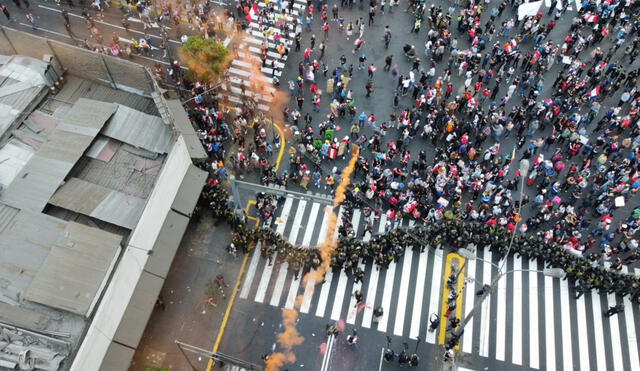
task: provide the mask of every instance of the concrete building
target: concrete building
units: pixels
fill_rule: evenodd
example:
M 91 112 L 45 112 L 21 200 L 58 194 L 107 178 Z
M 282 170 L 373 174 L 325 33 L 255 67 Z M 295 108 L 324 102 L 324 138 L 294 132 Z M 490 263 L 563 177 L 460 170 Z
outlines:
M 165 98 L 148 71 L 135 64 L 117 60 L 117 68 L 107 72 L 111 81 L 86 73 L 75 61 L 92 61 L 107 68 L 113 58 L 45 40 L 48 49 L 28 50 L 27 55 L 0 56 L 0 368 L 56 370 L 127 370 L 208 174 L 193 164 L 207 158 L 179 101 Z M 11 31 L 10 42 L 33 38 L 33 45 L 43 46 L 43 39 Z M 136 86 L 127 86 L 127 76 L 136 76 Z

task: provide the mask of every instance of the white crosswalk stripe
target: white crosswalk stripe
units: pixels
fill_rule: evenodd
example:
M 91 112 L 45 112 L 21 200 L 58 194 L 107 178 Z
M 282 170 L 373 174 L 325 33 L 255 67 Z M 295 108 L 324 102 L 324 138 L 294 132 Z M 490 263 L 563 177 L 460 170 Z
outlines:
M 529 318 L 529 336 L 530 340 L 529 353 L 529 365 L 531 368 L 538 369 L 540 368 L 540 357 L 539 334 L 538 319 L 539 321 L 538 298 L 539 293 L 538 288 L 538 272 L 528 272 L 529 286 L 529 309 L 530 313 Z M 539 269 L 538 261 L 529 261 L 529 269 L 532 271 L 538 271 Z
M 489 347 L 491 309 L 490 302 L 492 295 L 489 295 L 482 305 L 480 315 L 480 331 L 479 356 L 488 357 Z M 483 253 L 483 271 L 482 284 L 489 284 L 492 279 L 492 255 L 490 250 L 485 247 Z
M 553 281 L 551 277 L 545 275 L 544 280 L 545 315 L 546 353 L 546 370 L 556 370 L 555 349 L 555 345 L 554 308 Z
M 507 281 L 504 277 L 498 281 L 498 286 L 495 292 L 497 299 L 497 323 L 506 323 L 507 299 Z M 505 361 L 506 347 L 506 330 L 507 326 L 497 326 L 496 331 L 495 343 L 496 353 L 496 360 Z M 498 265 L 498 266 L 502 266 L 502 260 Z
M 275 36 L 280 34 L 280 41 L 289 48 L 293 45 L 295 34 L 293 23 L 294 19 L 298 20 L 299 25 L 302 20 L 301 15 L 305 12 L 306 2 L 302 0 L 295 0 L 292 15 L 281 12 L 281 6 L 286 9 L 288 2 L 283 2 L 282 4 L 274 3 L 275 9 L 263 23 L 259 23 L 260 19 L 253 19 L 246 30 L 247 37 L 242 40 L 247 43 L 247 47 L 239 48 L 238 55 L 239 59 L 234 59 L 229 70 L 229 83 L 221 85 L 223 98 L 227 98 L 230 105 L 240 107 L 247 98 L 253 99 L 257 104 L 257 108 L 262 111 L 269 111 L 269 104 L 272 99 L 269 95 L 254 96 L 250 90 L 251 84 L 247 82 L 252 78 L 258 78 L 269 84 L 268 92 L 272 94 L 274 78 L 279 78 L 287 62 L 288 54 L 279 52 Z M 259 65 L 264 76 L 255 76 L 250 60 L 255 60 Z M 262 52 L 260 48 L 263 43 L 268 47 L 266 61 L 263 65 L 261 57 Z M 265 1 L 259 1 L 258 5 L 261 9 L 267 6 Z M 248 89 L 242 89 L 243 84 Z M 280 24 L 284 25 L 281 31 Z
M 468 282 L 465 287 L 465 294 L 464 317 L 468 316 L 474 306 L 475 290 L 475 284 L 476 260 L 469 260 L 467 263 L 467 276 L 473 279 Z M 462 349 L 464 353 L 472 353 L 473 326 L 469 326 L 469 327 L 465 329 L 465 333 L 462 342 Z
M 428 250 L 425 249 L 419 256 L 419 260 L 416 283 L 414 294 L 414 301 L 411 319 L 411 325 L 409 335 L 410 339 L 416 339 L 419 335 L 420 326 L 421 322 L 422 306 L 427 276 Z
M 592 293 L 591 298 L 592 296 L 593 317 L 594 331 L 595 335 L 595 339 L 603 339 L 604 335 L 603 325 L 602 321 L 603 317 L 601 304 L 600 295 Z M 596 352 L 597 370 L 606 370 L 606 357 L 604 348 L 604 344 L 596 340 Z
M 440 294 L 441 287 L 442 285 L 441 281 L 442 263 L 443 259 L 442 254 L 442 250 L 437 250 L 434 256 L 434 261 L 433 272 L 432 277 L 437 279 L 432 280 L 432 286 L 429 305 L 428 314 L 435 313 L 439 314 Z M 435 344 L 436 338 L 436 331 L 431 332 L 426 332 L 426 342 L 431 344 Z
M 541 262 L 525 260 L 521 257 L 514 256 L 506 260 L 503 271 L 511 271 L 499 278 L 497 286 L 486 298 L 465 329 L 461 344 L 461 352 L 539 370 L 622 370 L 639 364 L 637 321 L 638 306 L 627 297 L 623 298 L 591 292 L 576 299 L 572 282 L 543 275 L 540 270 L 546 267 Z M 240 292 L 240 299 L 292 308 L 299 294 L 303 295 L 299 311 L 326 319 L 343 320 L 350 325 L 401 337 L 420 338 L 435 345 L 437 332 L 428 332 L 430 313 L 441 315 L 444 264 L 446 259 L 442 249 L 427 248 L 423 251 L 407 247 L 404 257 L 379 270 L 368 261 L 359 261 L 358 266 L 366 272 L 363 281 L 356 283 L 343 271 L 328 271 L 324 283 L 316 285 L 312 280 L 303 284 L 304 270 L 295 274 L 286 263 L 278 263 L 275 257 L 271 265 L 261 256 L 259 246 L 251 256 L 248 270 Z M 312 248 L 322 243 L 326 237 L 329 216 L 325 206 L 313 201 L 286 198 L 276 214 L 275 230 L 292 243 Z M 478 260 L 467 260 L 462 314 L 469 315 L 479 299 L 474 293 L 494 279 L 501 261 L 487 246 L 478 248 Z M 361 236 L 368 219 L 360 209 L 353 211 L 352 221 L 356 235 Z M 373 234 L 385 233 L 386 215 L 382 214 L 374 221 Z M 625 304 L 625 313 L 604 318 L 603 312 L 619 303 Z M 353 293 L 359 289 L 365 296 L 364 308 L 357 307 Z M 374 323 L 373 309 L 381 306 L 384 314 Z M 366 233 L 362 240 L 371 240 L 371 235 Z M 338 224 L 344 210 L 339 208 Z M 408 224 L 395 220 L 393 225 Z
M 522 365 L 523 345 L 522 343 L 523 339 L 523 323 L 522 302 L 523 298 L 522 275 L 521 268 L 522 270 L 522 261 L 520 257 L 514 257 L 513 288 L 513 301 L 512 324 L 512 363 L 518 365 Z
M 569 307 L 569 297 L 568 284 L 566 280 L 560 280 L 560 287 L 561 299 L 560 303 L 561 313 L 562 335 L 571 333 L 571 323 Z M 571 336 L 562 336 L 562 347 L 564 351 L 562 353 L 563 364 L 564 370 L 572 370 L 573 368 L 572 341 Z

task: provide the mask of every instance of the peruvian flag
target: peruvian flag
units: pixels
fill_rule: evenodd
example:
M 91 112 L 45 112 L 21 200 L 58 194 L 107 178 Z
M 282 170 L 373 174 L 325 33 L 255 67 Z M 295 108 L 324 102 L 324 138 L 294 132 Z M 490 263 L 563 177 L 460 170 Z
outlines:
M 246 16 L 247 21 L 251 23 L 252 22 L 254 17 L 259 13 L 259 11 L 257 3 L 253 3 L 252 7 L 251 8 Z
M 597 86 L 589 92 L 589 97 L 592 98 L 598 96 L 600 93 L 601 88 L 599 84 L 598 86 Z
M 537 50 L 536 49 L 530 61 L 530 64 L 534 64 L 537 63 L 541 56 L 541 53 Z
M 588 23 L 594 23 L 598 21 L 600 15 L 589 13 L 585 15 L 584 20 Z

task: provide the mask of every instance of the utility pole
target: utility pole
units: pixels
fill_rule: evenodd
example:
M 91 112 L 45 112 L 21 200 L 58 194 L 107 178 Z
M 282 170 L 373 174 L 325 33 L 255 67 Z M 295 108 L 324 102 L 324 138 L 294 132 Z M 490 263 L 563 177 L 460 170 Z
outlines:
M 503 272 L 504 265 L 507 263 L 505 258 L 500 267 L 491 262 L 491 264 L 497 267 L 498 273 L 492 280 L 488 289 L 483 290 L 483 293 L 480 299 L 475 304 L 473 308 L 469 313 L 462 321 L 456 329 L 451 332 L 451 343 L 454 344 L 451 348 L 445 343 L 445 349 L 448 350 L 454 347 L 458 342 L 464 331 L 465 326 L 469 323 L 484 301 L 495 289 L 499 280 L 505 275 L 514 271 Z M 522 159 L 519 167 L 521 179 L 521 183 L 517 215 L 520 215 L 524 190 L 524 181 L 527 176 L 529 169 L 529 161 L 525 159 Z M 513 247 L 513 245 L 519 221 L 517 218 L 505 257 L 508 257 Z M 442 364 L 444 370 L 445 362 L 445 357 L 443 357 Z M 474 293 L 469 294 L 474 295 Z
M 186 351 L 208 359 L 212 359 L 213 361 L 222 362 L 226 364 L 229 364 L 243 368 L 247 370 L 263 371 L 264 367 L 221 353 L 215 353 L 177 340 L 173 340 L 189 364 L 192 370 L 196 371 L 197 369 L 189 360 L 185 352 Z

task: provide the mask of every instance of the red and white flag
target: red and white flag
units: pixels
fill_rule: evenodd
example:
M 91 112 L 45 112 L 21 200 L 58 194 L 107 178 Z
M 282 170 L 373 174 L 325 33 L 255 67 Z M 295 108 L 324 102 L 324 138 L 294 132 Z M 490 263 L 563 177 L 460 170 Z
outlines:
M 592 98 L 598 96 L 600 93 L 601 88 L 599 84 L 598 86 L 597 86 L 589 92 L 589 97 Z
M 253 3 L 252 7 L 250 8 L 249 12 L 246 16 L 247 21 L 251 23 L 252 22 L 254 17 L 259 13 L 259 11 L 257 3 Z M 246 7 L 245 10 L 246 12 Z
M 585 15 L 584 18 L 587 23 L 593 23 L 598 21 L 600 15 L 589 13 Z

